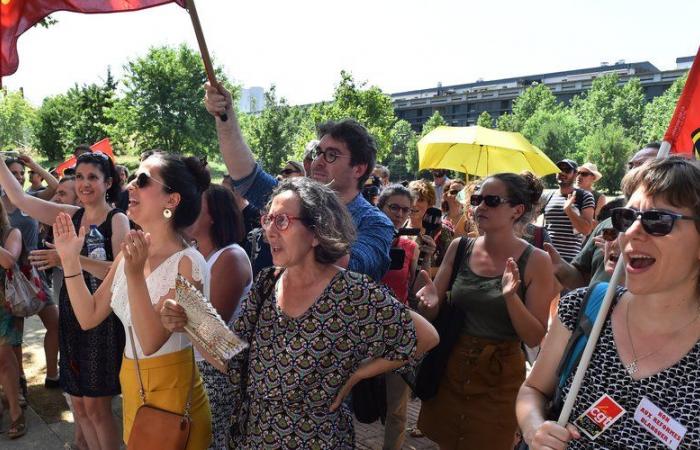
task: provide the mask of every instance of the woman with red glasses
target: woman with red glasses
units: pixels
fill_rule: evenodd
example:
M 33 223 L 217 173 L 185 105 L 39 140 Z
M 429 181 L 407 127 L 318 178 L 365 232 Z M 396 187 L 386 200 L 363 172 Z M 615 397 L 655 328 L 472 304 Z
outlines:
M 119 448 L 119 437 L 117 424 L 111 408 L 112 397 L 120 394 L 119 372 L 125 340 L 125 336 L 118 318 L 113 314 L 106 315 L 90 329 L 82 329 L 76 317 L 64 284 L 59 297 L 59 364 L 60 384 L 64 391 L 70 395 L 74 416 L 90 448 L 115 449 Z M 104 279 L 125 236 L 129 230 L 129 223 L 125 213 L 111 206 L 120 192 L 113 162 L 105 154 L 88 152 L 79 156 L 75 168 L 75 190 L 82 207 L 46 201 L 25 193 L 4 163 L 0 163 L 0 183 L 13 203 L 26 214 L 47 225 L 52 225 L 59 214 L 67 214 L 76 226 L 88 229 L 94 225 L 103 238 L 103 250 L 99 258 L 89 257 L 87 242 L 80 248 L 80 259 L 84 272 L 77 273 L 93 290 Z
M 612 225 L 618 231 L 619 253 L 625 262 L 626 288 L 618 288 L 573 407 L 571 422 L 564 428 L 547 419 L 556 419 L 558 411 L 548 417 L 545 413 L 545 403 L 554 392 L 557 381 L 557 369 L 580 312 L 587 288 L 575 290 L 561 300 L 558 319 L 554 324 L 544 342 L 540 358 L 521 389 L 517 402 L 518 416 L 525 440 L 532 449 L 596 449 L 610 448 L 641 449 L 662 448 L 697 449 L 700 445 L 700 281 L 700 171 L 694 163 L 675 157 L 651 162 L 625 175 L 622 186 L 628 205 L 612 211 Z M 586 413 L 602 401 L 615 408 L 596 408 L 594 430 L 586 426 Z M 574 370 L 561 390 L 564 396 L 569 392 Z
M 547 254 L 518 237 L 520 224 L 528 222 L 541 191 L 532 184 L 532 180 L 512 173 L 489 176 L 481 183 L 480 188 L 470 199 L 474 216 L 483 235 L 477 238 L 463 238 L 463 253 L 457 261 L 458 238 L 451 243 L 435 280 L 417 293 L 421 313 L 433 321 L 444 307 L 452 319 L 457 337 L 452 343 L 445 339 L 440 345 L 451 343 L 451 348 L 440 349 L 449 355 L 444 372 L 434 382 L 438 387 L 435 397 L 423 401 L 418 422 L 420 430 L 444 449 L 474 449 L 509 450 L 513 448 L 517 427 L 514 405 L 518 389 L 525 377 L 525 361 L 520 343 L 533 347 L 539 344 L 546 332 L 549 303 L 554 286 L 551 263 Z
M 260 219 L 272 251 L 274 267 L 260 271 L 233 330 L 249 343 L 249 348 L 230 360 L 228 370 L 236 393 L 230 400 L 235 412 L 231 434 L 232 447 L 237 449 L 290 448 L 353 449 L 354 445 L 353 418 L 343 399 L 358 381 L 401 367 L 437 344 L 437 335 L 428 322 L 402 305 L 386 290 L 366 276 L 342 269 L 334 263 L 348 253 L 355 234 L 350 215 L 332 190 L 323 184 L 304 178 L 283 181 L 273 192 L 268 212 Z M 178 305 L 168 303 L 162 314 L 164 326 L 179 331 L 187 321 Z

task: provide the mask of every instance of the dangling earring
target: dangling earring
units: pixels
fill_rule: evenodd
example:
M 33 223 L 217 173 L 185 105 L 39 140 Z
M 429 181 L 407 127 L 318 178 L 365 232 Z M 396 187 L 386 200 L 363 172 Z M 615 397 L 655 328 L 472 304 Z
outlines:
M 169 220 L 172 216 L 172 211 L 169 209 L 167 208 L 163 210 L 163 217 L 167 220 Z

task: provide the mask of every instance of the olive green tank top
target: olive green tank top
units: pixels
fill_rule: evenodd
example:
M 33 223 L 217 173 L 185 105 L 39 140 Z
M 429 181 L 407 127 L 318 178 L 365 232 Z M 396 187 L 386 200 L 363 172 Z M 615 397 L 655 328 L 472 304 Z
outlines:
M 450 297 L 455 306 L 464 312 L 465 319 L 461 334 L 488 339 L 503 341 L 515 341 L 520 340 L 512 324 L 502 292 L 502 275 L 494 277 L 485 277 L 475 274 L 471 269 L 469 263 L 475 240 L 471 238 L 465 250 L 464 258 L 460 263 L 460 267 L 452 287 Z M 523 281 L 520 285 L 518 293 L 522 301 L 525 301 L 525 287 L 524 278 L 527 261 L 534 247 L 532 245 L 528 245 L 517 260 L 517 265 Z

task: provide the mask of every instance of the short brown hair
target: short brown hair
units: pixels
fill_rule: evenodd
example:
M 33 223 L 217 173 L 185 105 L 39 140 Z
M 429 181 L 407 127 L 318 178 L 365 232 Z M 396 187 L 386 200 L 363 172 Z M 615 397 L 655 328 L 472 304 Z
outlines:
M 415 180 L 410 182 L 408 186 L 409 190 L 413 192 L 415 196 L 417 201 L 423 200 L 427 202 L 428 206 L 433 206 L 436 201 L 436 193 L 434 188 L 432 184 L 426 180 L 420 179 L 422 180 Z

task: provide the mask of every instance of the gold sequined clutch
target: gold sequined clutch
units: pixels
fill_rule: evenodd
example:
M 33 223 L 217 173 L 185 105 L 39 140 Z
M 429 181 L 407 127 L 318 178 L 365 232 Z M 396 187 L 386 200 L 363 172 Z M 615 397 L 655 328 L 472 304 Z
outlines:
M 184 327 L 191 340 L 212 356 L 221 364 L 226 365 L 228 360 L 246 348 L 248 344 L 239 338 L 225 323 L 211 304 L 200 291 L 182 276 L 178 275 L 176 281 L 176 302 L 184 308 L 189 323 Z

